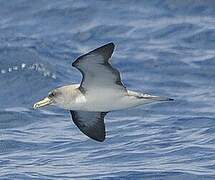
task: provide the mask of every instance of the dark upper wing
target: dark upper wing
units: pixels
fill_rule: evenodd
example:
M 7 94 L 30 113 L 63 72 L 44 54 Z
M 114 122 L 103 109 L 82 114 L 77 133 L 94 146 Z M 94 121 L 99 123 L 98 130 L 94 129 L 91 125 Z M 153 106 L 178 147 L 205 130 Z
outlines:
M 73 120 L 76 125 L 84 134 L 93 139 L 101 142 L 105 140 L 105 129 L 104 118 L 107 113 L 108 112 L 96 112 L 78 111 L 72 111 L 70 110 L 71 115 Z
M 96 88 L 95 87 L 103 89 L 107 89 L 108 88 L 112 89 L 125 90 L 125 88 L 122 83 L 121 80 L 120 73 L 116 69 L 112 67 L 109 61 L 114 50 L 114 45 L 113 43 L 109 43 L 96 49 L 92 51 L 77 58 L 75 62 L 71 65 L 77 68 L 82 74 L 83 78 L 80 86 L 82 90 L 87 91 L 92 91 Z

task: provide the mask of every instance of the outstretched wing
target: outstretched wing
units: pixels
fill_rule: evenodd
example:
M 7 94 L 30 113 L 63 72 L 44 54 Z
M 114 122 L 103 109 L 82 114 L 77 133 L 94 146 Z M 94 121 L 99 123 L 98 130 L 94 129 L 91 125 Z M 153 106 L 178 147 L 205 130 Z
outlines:
M 70 111 L 73 121 L 75 124 L 84 134 L 93 139 L 101 142 L 105 140 L 105 134 L 106 136 L 105 129 L 104 118 L 107 113 L 108 112 L 96 112 L 78 111 L 74 111 L 70 110 Z
M 109 43 L 107 44 L 79 57 L 78 57 L 72 65 L 73 66 L 77 68 L 82 74 L 83 78 L 82 79 L 80 88 L 84 91 L 82 92 L 92 91 L 96 89 L 94 88 L 105 89 L 115 89 L 123 91 L 126 90 L 121 81 L 120 73 L 116 69 L 112 67 L 109 61 L 114 50 L 114 45 L 113 43 Z

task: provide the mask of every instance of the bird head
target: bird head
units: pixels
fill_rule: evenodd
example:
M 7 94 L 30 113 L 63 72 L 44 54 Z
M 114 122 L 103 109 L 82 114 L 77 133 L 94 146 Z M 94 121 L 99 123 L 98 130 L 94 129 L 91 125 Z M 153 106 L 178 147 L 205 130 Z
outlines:
M 33 107 L 35 109 L 43 107 L 49 105 L 54 105 L 58 103 L 62 98 L 61 94 L 62 94 L 60 90 L 58 89 L 56 89 L 52 91 L 47 94 L 49 95 L 40 101 L 34 104 Z

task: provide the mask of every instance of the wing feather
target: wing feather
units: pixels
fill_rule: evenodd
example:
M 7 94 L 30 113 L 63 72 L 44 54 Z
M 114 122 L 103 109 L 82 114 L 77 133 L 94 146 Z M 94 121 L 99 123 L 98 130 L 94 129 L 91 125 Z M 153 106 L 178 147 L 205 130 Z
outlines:
M 75 124 L 81 131 L 82 132 L 89 137 L 97 141 L 99 141 L 101 142 L 105 140 L 105 134 L 106 136 L 105 129 L 104 118 L 107 113 L 108 112 L 96 112 L 78 111 L 74 111 L 70 110 L 70 111 L 73 121 Z
M 112 66 L 109 62 L 115 47 L 113 43 L 109 43 L 79 57 L 73 62 L 72 66 L 76 67 L 82 74 L 83 77 L 81 83 L 80 87 L 84 92 L 89 91 L 91 91 L 95 89 L 95 87 L 102 89 L 117 89 L 122 91 L 126 90 L 121 80 L 120 74 L 118 70 L 112 67 Z

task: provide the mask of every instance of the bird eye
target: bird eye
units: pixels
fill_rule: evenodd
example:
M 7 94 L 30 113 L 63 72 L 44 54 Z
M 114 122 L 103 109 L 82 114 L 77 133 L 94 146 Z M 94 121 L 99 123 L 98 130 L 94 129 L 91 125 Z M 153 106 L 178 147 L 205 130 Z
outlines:
M 48 97 L 50 97 L 50 98 L 55 96 L 55 94 L 56 93 L 53 92 L 49 93 Z

